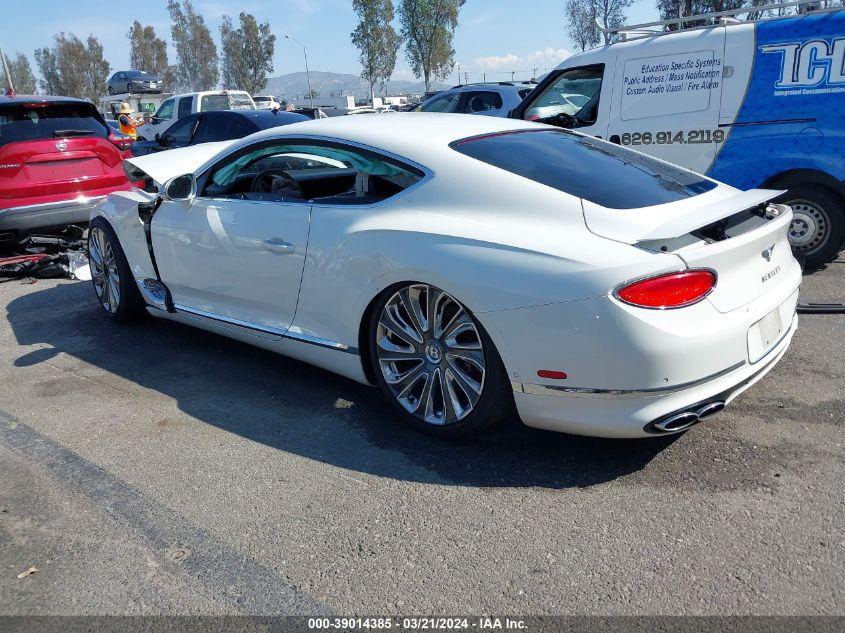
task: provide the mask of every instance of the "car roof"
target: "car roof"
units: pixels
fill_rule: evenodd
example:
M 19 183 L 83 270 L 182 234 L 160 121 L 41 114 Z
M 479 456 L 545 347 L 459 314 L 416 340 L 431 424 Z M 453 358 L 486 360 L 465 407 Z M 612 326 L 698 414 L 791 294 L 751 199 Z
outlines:
M 299 114 L 287 112 L 267 110 L 213 110 L 200 113 L 194 113 L 198 116 L 235 117 L 252 120 L 259 127 L 264 128 L 305 121 L 310 121 L 309 118 Z
M 506 90 L 510 88 L 517 90 L 525 89 L 528 88 L 533 89 L 537 84 L 525 82 L 489 82 L 485 83 L 481 83 L 465 84 L 453 87 L 452 89 L 465 90 L 472 90 L 483 89 L 487 90 L 496 89 Z
M 185 93 L 170 95 L 172 96 L 167 98 L 177 98 L 189 96 L 221 95 L 228 94 L 249 95 L 248 91 L 238 90 L 214 90 L 212 91 L 200 91 Z
M 400 112 L 380 115 L 331 117 L 326 119 L 311 120 L 262 131 L 248 137 L 249 142 L 286 136 L 305 135 L 350 142 L 386 151 L 425 164 L 431 161 L 433 153 L 437 154 L 454 141 L 471 137 L 525 129 L 544 129 L 540 124 L 500 117 L 468 116 L 464 114 L 409 112 Z
M 84 103 L 94 106 L 90 102 L 80 99 L 70 97 L 49 95 L 22 95 L 8 96 L 0 94 L 0 104 L 18 103 L 22 104 L 27 103 Z

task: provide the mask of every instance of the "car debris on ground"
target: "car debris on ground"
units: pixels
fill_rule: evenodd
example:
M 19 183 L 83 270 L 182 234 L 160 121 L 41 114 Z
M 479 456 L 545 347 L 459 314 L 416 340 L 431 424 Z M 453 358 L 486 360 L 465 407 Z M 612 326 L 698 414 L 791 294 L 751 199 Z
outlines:
M 76 280 L 90 280 L 91 276 L 87 257 L 86 230 L 76 225 L 69 225 L 56 235 L 30 235 L 8 250 L 5 257 L 0 257 L 0 283 L 18 279 L 30 280 L 52 278 L 65 276 Z

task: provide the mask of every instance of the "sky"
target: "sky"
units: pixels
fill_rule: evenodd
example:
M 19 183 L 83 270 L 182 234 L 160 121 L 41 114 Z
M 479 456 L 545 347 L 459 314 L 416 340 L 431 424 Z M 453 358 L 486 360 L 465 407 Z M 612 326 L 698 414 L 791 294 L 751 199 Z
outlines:
M 538 74 L 554 67 L 574 49 L 565 29 L 562 0 L 468 0 L 462 9 L 454 43 L 460 72 L 469 74 L 470 81 L 481 81 L 484 72 L 487 80 L 506 80 L 516 71 L 516 78 L 529 78 L 536 68 Z M 194 0 L 195 5 L 218 41 L 221 16 L 230 15 L 236 20 L 240 11 L 252 12 L 259 21 L 269 21 L 277 38 L 273 76 L 305 70 L 302 49 L 283 35 L 290 34 L 307 46 L 310 70 L 360 74 L 357 50 L 350 43 L 350 34 L 357 24 L 351 0 Z M 113 71 L 126 69 L 130 57 L 126 33 L 134 19 L 153 26 L 160 37 L 169 40 L 169 19 L 165 0 L 151 0 L 121 4 L 107 3 L 102 0 L 39 0 L 37 13 L 26 1 L 1 0 L 0 47 L 10 56 L 19 51 L 28 55 L 37 74 L 32 50 L 52 44 L 52 34 L 62 31 L 75 34 L 84 40 L 91 33 L 100 39 Z M 627 13 L 629 24 L 656 19 L 655 0 L 636 0 Z M 414 79 L 403 52 L 399 52 L 394 79 Z M 175 54 L 171 46 L 169 53 L 171 63 L 175 63 Z

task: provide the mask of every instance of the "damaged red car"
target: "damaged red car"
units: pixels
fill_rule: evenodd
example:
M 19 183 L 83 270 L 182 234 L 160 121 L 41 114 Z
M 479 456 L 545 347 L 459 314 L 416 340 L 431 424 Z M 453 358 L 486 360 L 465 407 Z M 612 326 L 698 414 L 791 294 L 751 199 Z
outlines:
M 0 96 L 0 244 L 17 242 L 33 232 L 49 231 L 72 224 L 87 224 L 92 206 L 112 192 L 131 188 L 123 169 L 122 160 L 127 155 L 130 145 L 126 138 L 117 138 L 91 103 L 73 98 L 50 96 Z

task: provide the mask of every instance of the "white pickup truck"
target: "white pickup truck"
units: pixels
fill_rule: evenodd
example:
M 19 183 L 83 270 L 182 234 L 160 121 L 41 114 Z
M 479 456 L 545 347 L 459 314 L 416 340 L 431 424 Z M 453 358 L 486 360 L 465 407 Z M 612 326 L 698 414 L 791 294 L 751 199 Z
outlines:
M 248 92 L 236 90 L 224 90 L 222 91 L 205 91 L 175 95 L 163 101 L 151 120 L 138 128 L 138 140 L 153 140 L 159 135 L 163 133 L 177 120 L 193 113 L 216 110 L 253 110 L 257 108 Z

